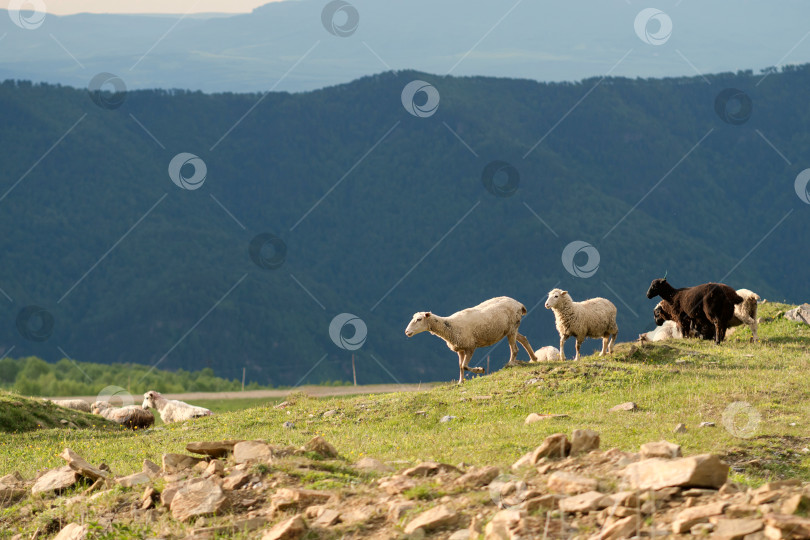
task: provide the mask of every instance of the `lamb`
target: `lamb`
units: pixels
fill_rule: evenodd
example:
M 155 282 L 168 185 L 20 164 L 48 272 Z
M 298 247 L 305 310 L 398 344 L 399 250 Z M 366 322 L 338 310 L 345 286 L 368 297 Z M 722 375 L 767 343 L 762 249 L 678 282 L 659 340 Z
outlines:
M 91 412 L 91 408 L 90 404 L 86 401 L 79 399 L 67 399 L 65 400 L 48 400 L 58 406 L 59 406 L 78 411 L 90 413 Z
M 149 411 L 135 405 L 131 405 L 119 408 L 112 406 L 108 401 L 97 401 L 92 404 L 91 410 L 93 414 L 99 415 L 118 424 L 130 429 L 145 429 L 151 427 L 155 421 L 154 415 Z
M 552 346 L 545 346 L 534 352 L 538 362 L 547 361 L 553 361 L 559 358 L 559 350 Z
M 681 339 L 683 336 L 680 330 L 675 322 L 671 320 L 664 320 L 660 326 L 653 330 L 639 335 L 638 342 L 653 342 L 662 341 L 670 339 Z
M 147 391 L 144 395 L 144 400 L 142 406 L 143 410 L 151 407 L 157 409 L 163 422 L 167 424 L 176 422 L 180 422 L 200 417 L 214 415 L 211 411 L 205 408 L 191 405 L 181 401 L 167 399 L 159 393 L 155 391 Z
M 743 298 L 736 293 L 731 287 L 720 283 L 707 283 L 692 287 L 676 289 L 669 284 L 664 277 L 653 280 L 647 292 L 647 298 L 653 298 L 659 296 L 671 304 L 674 319 L 683 334 L 688 335 L 693 326 L 698 329 L 704 328 L 708 323 L 714 326 L 714 342 L 719 345 L 725 338 L 725 334 L 730 321 L 734 315 L 734 306 L 743 302 Z
M 518 350 L 516 342 L 520 343 L 528 353 L 532 361 L 538 361 L 526 337 L 517 332 L 521 322 L 527 311 L 524 305 L 510 297 L 496 297 L 470 308 L 465 309 L 446 317 L 439 316 L 429 312 L 416 312 L 405 330 L 406 337 L 411 337 L 419 333 L 427 331 L 443 339 L 449 348 L 459 355 L 459 384 L 463 383 L 465 371 L 481 374 L 485 372 L 483 367 L 467 367 L 475 349 L 492 345 L 506 337 L 509 342 L 511 354 L 507 366 L 518 365 L 517 356 Z
M 575 303 L 566 290 L 554 289 L 549 292 L 545 307 L 552 310 L 555 316 L 556 326 L 560 336 L 560 347 L 559 356 L 560 360 L 565 360 L 564 351 L 564 342 L 573 335 L 576 339 L 576 354 L 574 360 L 580 360 L 580 347 L 585 338 L 602 338 L 603 344 L 600 356 L 611 353 L 618 333 L 618 327 L 616 321 L 617 310 L 614 304 L 606 299 L 598 297 Z

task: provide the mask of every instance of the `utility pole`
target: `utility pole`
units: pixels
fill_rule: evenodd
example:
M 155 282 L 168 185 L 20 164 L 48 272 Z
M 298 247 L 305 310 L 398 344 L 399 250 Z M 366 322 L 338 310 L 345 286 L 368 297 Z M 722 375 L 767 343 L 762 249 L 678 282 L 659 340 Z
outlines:
M 355 356 L 356 355 L 352 354 L 352 366 L 353 378 L 354 386 L 357 386 L 356 372 L 355 365 Z
M 246 367 L 243 366 L 242 383 L 242 392 L 244 392 L 245 386 L 245 381 Z

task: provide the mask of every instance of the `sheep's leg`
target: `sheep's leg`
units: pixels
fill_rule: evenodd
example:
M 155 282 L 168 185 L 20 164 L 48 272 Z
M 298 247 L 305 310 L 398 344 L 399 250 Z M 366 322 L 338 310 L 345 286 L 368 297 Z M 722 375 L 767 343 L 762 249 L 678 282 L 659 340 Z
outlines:
M 607 352 L 609 341 L 609 334 L 605 334 L 602 339 L 602 349 L 600 352 L 599 356 L 605 356 Z
M 576 339 L 576 354 L 574 360 L 576 361 L 580 360 L 580 349 L 581 345 L 584 341 L 584 338 L 581 338 L 577 336 Z
M 746 314 L 739 313 L 735 313 L 735 316 L 751 329 L 753 337 L 753 341 L 758 341 L 757 330 L 758 324 L 756 319 Z
M 612 335 L 608 345 L 608 353 L 611 354 L 613 353 L 613 346 L 617 337 L 618 333 L 617 332 L 613 334 Z
M 464 381 L 465 356 L 464 351 L 458 351 L 459 363 L 459 371 L 460 371 L 458 384 L 462 384 Z
M 509 343 L 510 351 L 510 359 L 506 366 L 511 366 L 518 365 L 517 357 L 518 349 L 516 341 L 516 333 L 507 335 Z
M 532 362 L 537 362 L 538 360 L 528 340 L 523 334 L 517 333 L 516 335 L 516 339 L 527 352 Z
M 463 368 L 465 371 L 469 371 L 473 373 L 480 374 L 485 374 L 485 368 L 480 366 L 476 367 L 468 367 L 469 362 L 473 355 L 475 349 L 465 351 L 465 358 Z
M 719 320 L 713 321 L 715 329 L 715 337 L 714 342 L 718 345 L 723 341 L 725 333 L 720 324 Z
M 564 346 L 565 342 L 569 336 L 563 335 L 561 335 L 560 339 L 559 356 L 559 360 L 561 361 L 565 361 Z

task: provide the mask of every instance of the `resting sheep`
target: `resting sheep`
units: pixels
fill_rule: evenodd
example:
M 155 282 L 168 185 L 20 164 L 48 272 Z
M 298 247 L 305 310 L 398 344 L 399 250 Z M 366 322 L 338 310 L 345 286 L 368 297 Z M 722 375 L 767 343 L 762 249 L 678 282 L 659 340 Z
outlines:
M 708 283 L 686 288 L 676 289 L 669 284 L 664 277 L 653 280 L 647 292 L 647 297 L 651 299 L 658 295 L 672 306 L 673 320 L 678 324 L 679 328 L 684 335 L 689 335 L 690 330 L 694 327 L 704 335 L 703 331 L 708 323 L 714 327 L 713 336 L 716 344 L 720 344 L 725 338 L 726 330 L 734 314 L 734 306 L 743 302 L 743 298 L 739 296 L 733 288 L 721 283 Z
M 144 394 L 143 409 L 148 409 L 151 407 L 157 409 L 163 422 L 167 424 L 212 415 L 211 411 L 205 408 L 191 405 L 181 401 L 167 399 L 159 393 L 155 391 L 149 391 Z
M 70 409 L 83 412 L 91 413 L 91 408 L 90 404 L 86 401 L 79 399 L 69 399 L 65 400 L 48 400 L 56 405 Z
M 654 330 L 639 335 L 638 342 L 653 342 L 662 341 L 670 339 L 681 339 L 683 336 L 680 330 L 675 322 L 670 320 L 663 320 L 661 325 L 660 325 Z
M 564 342 L 573 335 L 576 339 L 576 355 L 574 360 L 580 360 L 580 347 L 585 338 L 602 338 L 603 344 L 600 356 L 611 353 L 618 331 L 616 320 L 617 310 L 614 304 L 605 298 L 594 298 L 575 303 L 566 290 L 554 289 L 549 292 L 545 307 L 552 310 L 555 316 L 556 326 L 560 336 L 560 347 L 559 356 L 560 360 L 565 360 L 564 351 Z
M 446 317 L 439 316 L 429 312 L 416 312 L 405 330 L 406 337 L 411 337 L 419 333 L 427 331 L 443 339 L 449 348 L 459 355 L 459 383 L 463 383 L 465 370 L 475 373 L 485 373 L 484 367 L 467 367 L 475 349 L 492 345 L 504 338 L 508 338 L 511 354 L 507 366 L 518 364 L 517 357 L 518 350 L 516 342 L 521 344 L 528 353 L 532 361 L 536 361 L 535 354 L 526 337 L 518 333 L 518 328 L 527 311 L 524 305 L 510 297 L 496 297 L 473 307 L 462 310 Z
M 552 346 L 545 346 L 535 351 L 536 361 L 540 362 L 545 361 L 556 361 L 559 357 L 559 350 Z
M 150 427 L 155 423 L 154 415 L 149 411 L 135 405 L 131 405 L 119 408 L 112 406 L 108 401 L 97 401 L 92 404 L 91 410 L 93 414 L 99 415 L 118 424 L 130 429 L 145 429 Z

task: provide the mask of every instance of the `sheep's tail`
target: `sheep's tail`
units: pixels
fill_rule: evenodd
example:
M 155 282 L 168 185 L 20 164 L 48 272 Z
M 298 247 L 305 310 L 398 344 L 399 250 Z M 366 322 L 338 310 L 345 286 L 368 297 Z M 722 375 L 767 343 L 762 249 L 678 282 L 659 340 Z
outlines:
M 521 304 L 521 315 L 525 316 L 527 314 L 527 310 L 525 306 Z

